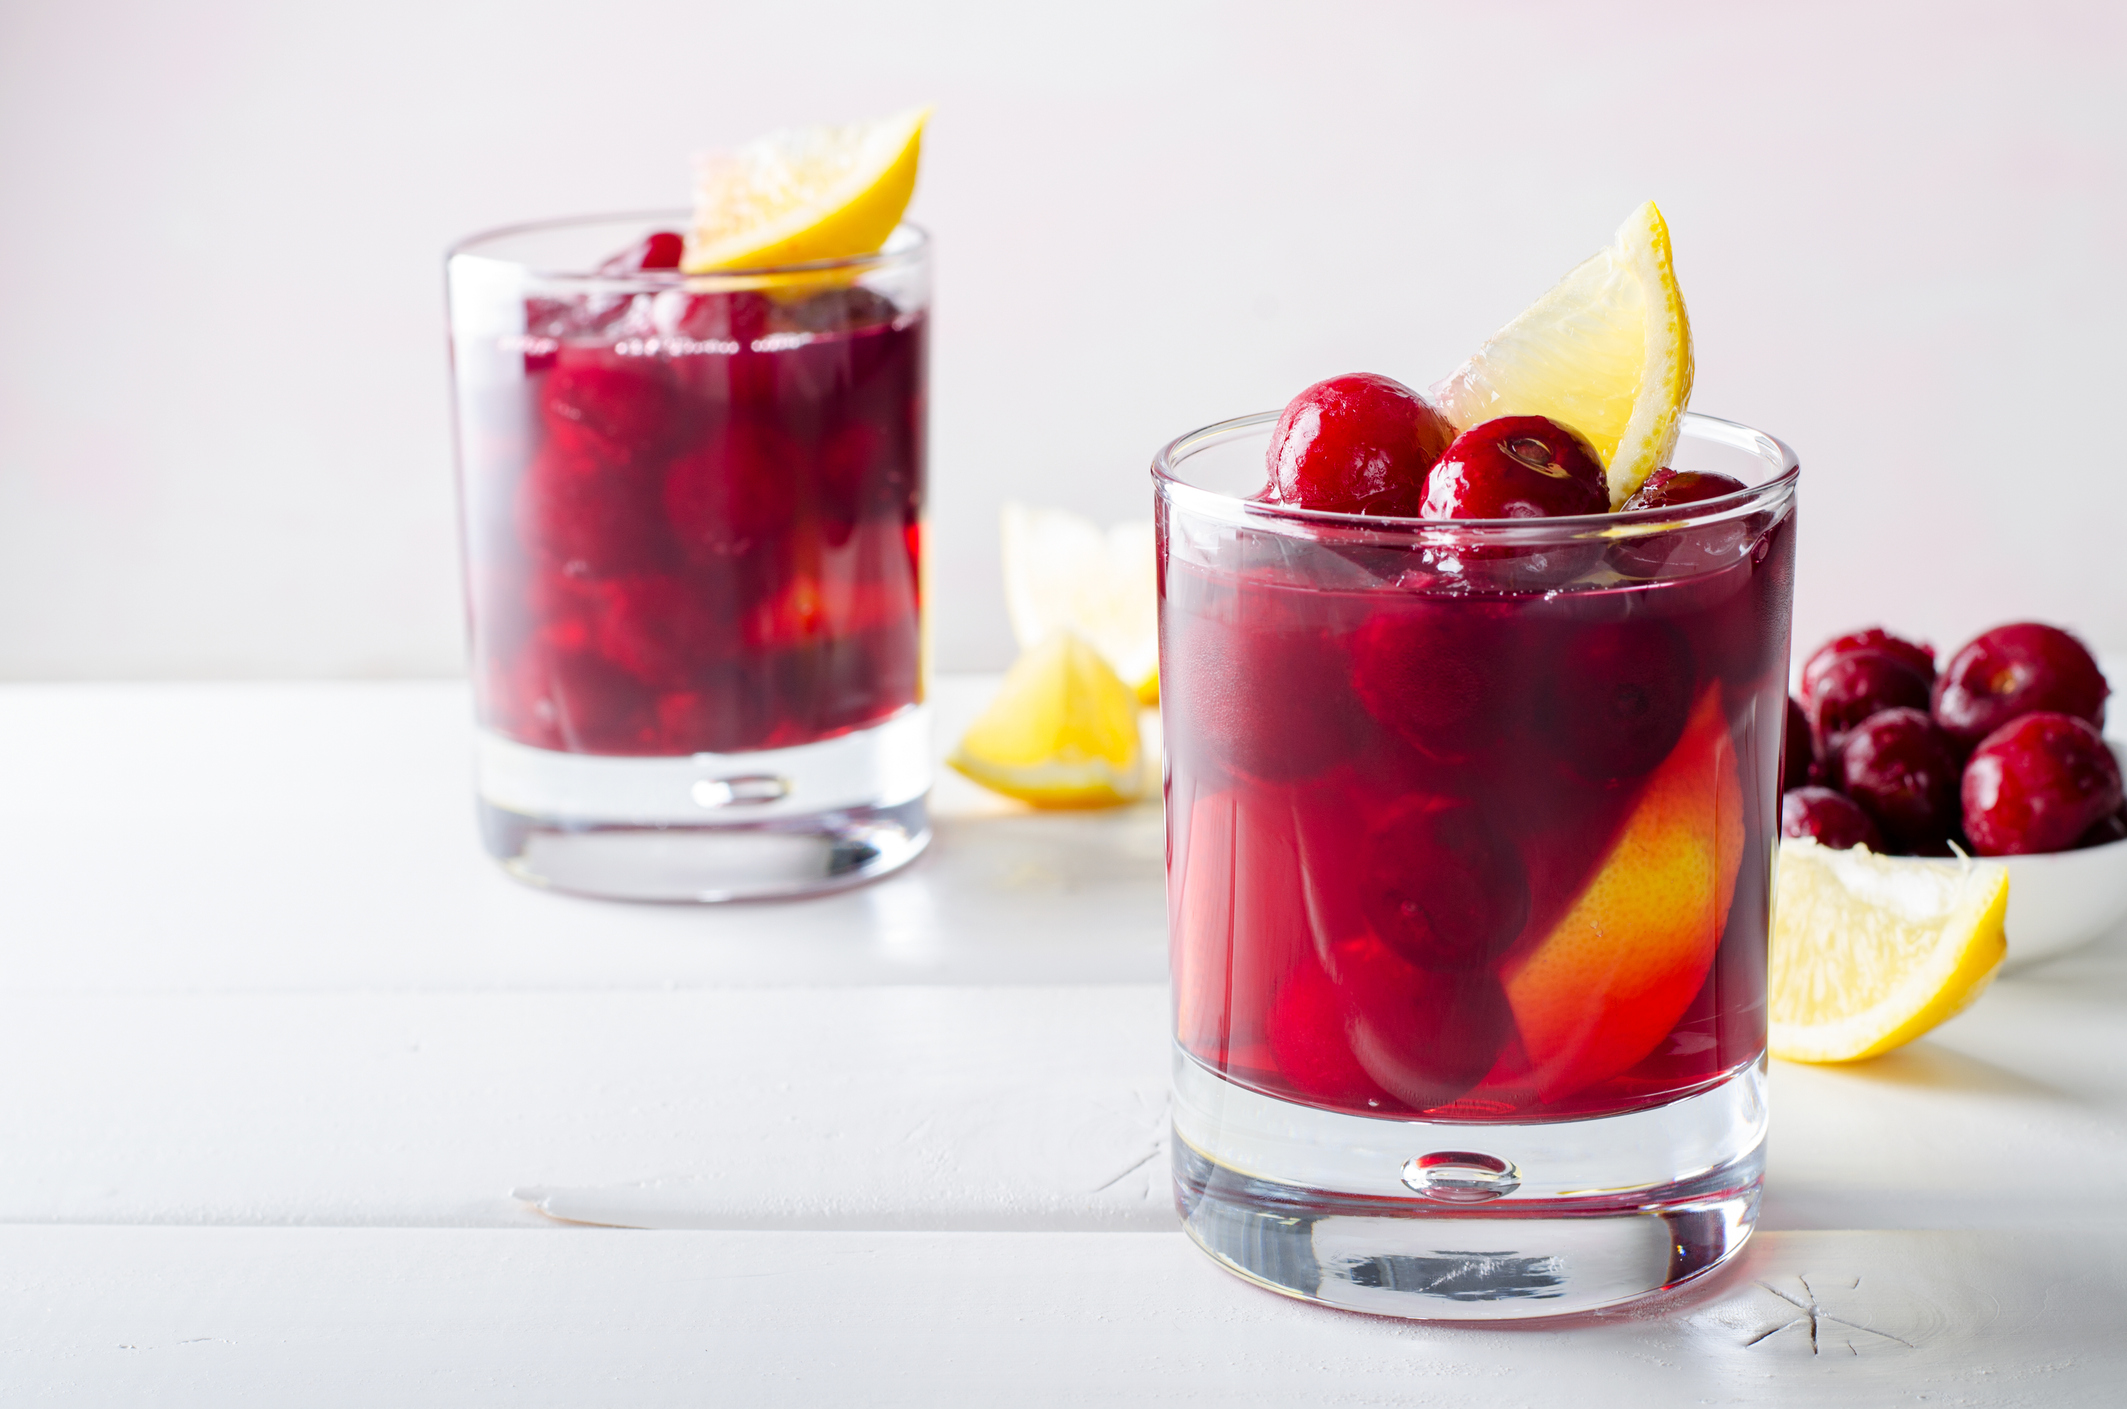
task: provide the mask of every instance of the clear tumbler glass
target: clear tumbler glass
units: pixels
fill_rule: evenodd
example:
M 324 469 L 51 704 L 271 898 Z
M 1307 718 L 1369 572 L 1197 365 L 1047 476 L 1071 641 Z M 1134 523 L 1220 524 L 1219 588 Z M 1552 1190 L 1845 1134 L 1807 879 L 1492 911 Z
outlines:
M 862 881 L 907 863 L 926 845 L 930 764 L 923 564 L 929 241 L 904 224 L 877 255 L 798 266 L 690 275 L 617 256 L 689 221 L 678 212 L 553 222 L 479 235 L 450 252 L 448 287 L 480 816 L 487 849 L 518 878 L 577 893 L 646 900 L 714 900 L 803 894 Z
M 1175 1040 L 1174 1183 L 1188 1234 L 1228 1269 L 1279 1292 L 1356 1310 L 1429 1320 L 1552 1316 L 1607 1306 L 1702 1275 L 1737 1250 L 1755 1222 L 1765 1130 L 1766 955 L 1788 661 L 1797 463 L 1778 440 L 1730 422 L 1687 416 L 1674 467 L 1731 473 L 1746 491 L 1673 509 L 1547 520 L 1419 521 L 1311 512 L 1256 503 L 1274 412 L 1182 436 L 1156 458 Z

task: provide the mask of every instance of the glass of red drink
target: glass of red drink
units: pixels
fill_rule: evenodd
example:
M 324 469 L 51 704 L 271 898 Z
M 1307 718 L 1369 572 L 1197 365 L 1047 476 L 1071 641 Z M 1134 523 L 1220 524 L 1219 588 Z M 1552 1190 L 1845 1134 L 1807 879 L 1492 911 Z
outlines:
M 1385 520 L 1258 503 L 1273 413 L 1221 423 L 1176 440 L 1156 460 L 1175 1052 L 1174 1182 L 1189 1234 L 1228 1268 L 1275 1290 L 1356 1310 L 1427 1319 L 1553 1316 L 1609 1305 L 1701 1275 L 1738 1249 L 1756 1217 L 1765 1124 L 1766 953 L 1786 702 L 1797 462 L 1778 440 L 1730 422 L 1688 415 L 1673 465 L 1734 475 L 1745 491 L 1669 509 L 1531 520 Z
M 447 265 L 480 819 L 488 850 L 520 879 L 578 893 L 663 901 L 798 895 L 869 879 L 910 861 L 926 843 L 930 758 L 923 588 L 928 238 L 904 224 L 877 254 L 807 265 L 688 276 L 676 268 L 684 213 L 553 222 L 481 235 L 453 249 Z

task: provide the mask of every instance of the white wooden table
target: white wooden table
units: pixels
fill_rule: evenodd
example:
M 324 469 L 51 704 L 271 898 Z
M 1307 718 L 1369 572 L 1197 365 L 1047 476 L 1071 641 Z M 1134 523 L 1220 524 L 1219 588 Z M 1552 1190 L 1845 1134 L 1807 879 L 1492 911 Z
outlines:
M 1572 1325 L 1495 1329 L 1418 1327 L 1288 1303 L 1218 1272 L 1176 1231 L 1166 1176 L 1162 835 L 1156 803 L 1106 815 L 1034 816 L 945 777 L 932 852 L 897 878 L 823 901 L 711 909 L 603 904 L 532 892 L 483 857 L 471 826 L 463 691 L 439 684 L 0 687 L 0 1404 L 1138 1404 L 2077 1404 L 2127 1403 L 2127 932 L 1999 984 L 1975 1010 L 1909 1049 L 1858 1068 L 1774 1067 L 1774 1137 L 1762 1230 L 1736 1266 L 1693 1295 Z M 942 682 L 945 733 L 982 701 L 987 681 Z

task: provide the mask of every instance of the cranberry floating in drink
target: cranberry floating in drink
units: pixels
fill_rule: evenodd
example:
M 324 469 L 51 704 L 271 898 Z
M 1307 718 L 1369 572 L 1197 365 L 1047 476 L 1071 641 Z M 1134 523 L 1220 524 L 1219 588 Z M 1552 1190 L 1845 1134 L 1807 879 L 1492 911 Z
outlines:
M 767 139 L 733 164 L 705 166 L 703 202 L 691 221 L 582 220 L 508 230 L 461 245 L 451 260 L 452 327 L 482 813 L 490 849 L 519 877 L 563 889 L 652 900 L 804 893 L 860 880 L 906 862 L 924 845 L 928 764 L 922 649 L 928 269 L 924 235 L 896 222 L 912 178 L 921 114 L 878 124 Z

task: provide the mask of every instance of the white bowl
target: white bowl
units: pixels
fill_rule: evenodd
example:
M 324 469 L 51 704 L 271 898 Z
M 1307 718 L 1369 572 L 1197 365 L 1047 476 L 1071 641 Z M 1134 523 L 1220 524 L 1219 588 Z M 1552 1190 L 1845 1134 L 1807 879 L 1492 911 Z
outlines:
M 2047 959 L 2100 937 L 2127 917 L 2127 840 L 2078 851 L 1992 858 L 2008 867 L 2010 887 L 2005 927 L 2008 947 L 2003 969 L 2017 968 Z M 2127 770 L 2127 746 L 2116 740 L 2107 741 Z

